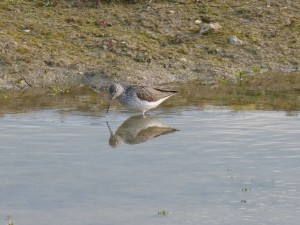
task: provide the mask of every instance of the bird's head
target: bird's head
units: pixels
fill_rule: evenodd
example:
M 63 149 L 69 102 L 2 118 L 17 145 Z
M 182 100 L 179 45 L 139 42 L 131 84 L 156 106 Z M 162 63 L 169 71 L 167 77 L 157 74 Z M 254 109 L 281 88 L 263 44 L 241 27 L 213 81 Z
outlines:
M 115 83 L 109 86 L 109 104 L 107 110 L 108 113 L 109 109 L 109 108 L 112 100 L 116 98 L 121 95 L 124 91 L 124 89 L 122 85 Z
M 115 98 L 122 94 L 123 90 L 124 92 L 124 87 L 123 89 L 122 85 L 116 83 L 111 85 L 110 84 L 109 91 L 110 99 L 114 99 Z

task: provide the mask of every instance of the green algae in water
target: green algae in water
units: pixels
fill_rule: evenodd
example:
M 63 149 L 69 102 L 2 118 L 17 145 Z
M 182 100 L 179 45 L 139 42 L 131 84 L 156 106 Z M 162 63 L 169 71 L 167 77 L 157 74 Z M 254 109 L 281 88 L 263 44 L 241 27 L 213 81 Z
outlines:
M 169 213 L 167 210 L 162 210 L 158 212 L 158 215 L 166 216 L 170 214 Z

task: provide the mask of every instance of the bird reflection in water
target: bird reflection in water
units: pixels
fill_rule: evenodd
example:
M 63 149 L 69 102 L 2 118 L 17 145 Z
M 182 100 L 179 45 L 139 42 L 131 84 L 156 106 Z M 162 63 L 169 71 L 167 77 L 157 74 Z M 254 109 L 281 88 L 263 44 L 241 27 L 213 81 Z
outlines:
M 114 148 L 118 147 L 123 143 L 131 144 L 131 145 L 145 142 L 159 136 L 169 134 L 178 131 L 178 130 L 160 122 L 156 119 L 148 116 L 139 115 L 128 118 L 115 132 L 112 131 L 107 121 L 106 123 L 110 132 L 109 145 Z

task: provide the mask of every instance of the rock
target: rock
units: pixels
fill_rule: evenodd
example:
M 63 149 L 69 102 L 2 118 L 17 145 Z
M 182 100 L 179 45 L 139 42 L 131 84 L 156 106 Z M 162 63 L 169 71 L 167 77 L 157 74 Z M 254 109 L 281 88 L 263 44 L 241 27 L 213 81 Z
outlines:
M 175 11 L 173 10 L 168 11 L 169 14 L 175 14 Z
M 100 20 L 96 22 L 95 21 L 95 25 L 102 27 L 111 27 L 113 25 L 111 21 L 107 20 Z
M 202 34 L 206 33 L 211 30 L 215 30 L 214 31 L 218 30 L 222 28 L 221 25 L 220 25 L 217 23 L 211 23 L 207 24 L 203 24 L 200 29 L 200 34 Z
M 187 59 L 183 57 L 184 58 L 180 58 L 180 61 L 184 63 L 188 62 L 187 61 Z
M 25 29 L 22 31 L 28 33 L 32 30 L 29 29 Z
M 202 22 L 202 20 L 198 19 L 193 22 L 197 25 L 200 25 Z
M 228 38 L 228 42 L 231 44 L 235 45 L 240 46 L 244 44 L 244 42 L 236 37 L 235 35 L 232 35 Z

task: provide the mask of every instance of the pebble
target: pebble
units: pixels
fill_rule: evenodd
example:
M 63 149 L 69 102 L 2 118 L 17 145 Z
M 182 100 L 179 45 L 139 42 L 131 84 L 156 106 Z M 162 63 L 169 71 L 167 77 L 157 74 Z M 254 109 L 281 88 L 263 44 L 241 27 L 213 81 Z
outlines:
M 184 58 L 180 58 L 180 61 L 186 63 L 187 61 L 187 59 L 183 57 Z
M 199 19 L 198 19 L 193 22 L 197 25 L 199 25 L 203 22 Z
M 167 12 L 170 14 L 175 14 L 175 11 L 171 10 Z
M 231 35 L 230 37 L 229 35 L 228 41 L 229 43 L 237 46 L 240 46 L 244 44 L 244 42 L 236 37 L 235 35 Z
M 222 28 L 221 25 L 220 25 L 217 23 L 211 23 L 207 24 L 203 24 L 200 28 L 200 34 L 202 34 L 206 33 L 211 30 L 218 30 Z
M 30 31 L 30 29 L 24 29 L 23 32 L 29 33 Z

